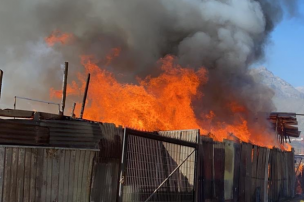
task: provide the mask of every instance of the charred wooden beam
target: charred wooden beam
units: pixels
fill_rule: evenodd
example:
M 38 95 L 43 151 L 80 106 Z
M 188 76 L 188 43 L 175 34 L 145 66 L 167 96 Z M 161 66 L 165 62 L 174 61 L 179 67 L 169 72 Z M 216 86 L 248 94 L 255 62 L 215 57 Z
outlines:
M 74 103 L 73 106 L 71 116 L 73 118 L 75 118 L 75 114 L 74 113 L 76 105 L 76 103 Z
M 65 65 L 63 77 L 62 93 L 61 111 L 62 116 L 64 114 L 66 99 L 67 82 L 68 74 L 68 62 L 65 62 Z
M 90 74 L 88 74 L 86 85 L 83 99 L 81 111 L 80 115 L 80 119 L 84 118 L 83 117 L 85 107 L 87 95 L 90 81 Z

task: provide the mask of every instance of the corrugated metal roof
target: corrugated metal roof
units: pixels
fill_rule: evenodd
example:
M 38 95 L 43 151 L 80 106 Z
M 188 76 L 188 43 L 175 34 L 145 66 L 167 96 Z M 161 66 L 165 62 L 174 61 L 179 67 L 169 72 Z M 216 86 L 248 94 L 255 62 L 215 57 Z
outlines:
M 69 120 L 36 120 L 38 121 L 30 120 L 18 119 L 6 120 L 0 119 L 0 144 L 42 145 L 46 145 L 54 147 L 86 148 L 90 148 L 95 149 L 99 148 L 98 145 L 102 136 L 102 123 L 91 122 L 87 121 Z
M 32 145 L 48 145 L 50 136 L 49 128 L 47 127 L 40 126 L 39 124 L 35 123 L 31 124 L 23 123 L 18 121 L 8 120 L 0 120 L 0 143 L 3 144 L 11 144 Z
M 89 122 L 82 121 L 60 120 L 44 120 L 40 121 L 40 126 L 48 127 L 50 131 L 50 145 L 55 146 L 71 147 L 84 148 L 98 148 L 98 144 L 101 138 L 102 138 L 101 123 Z

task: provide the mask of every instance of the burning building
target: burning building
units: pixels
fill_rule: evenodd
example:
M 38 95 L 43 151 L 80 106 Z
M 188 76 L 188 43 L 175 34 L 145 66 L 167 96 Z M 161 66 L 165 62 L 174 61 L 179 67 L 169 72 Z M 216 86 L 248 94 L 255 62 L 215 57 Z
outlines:
M 14 173 L 19 169 L 16 156 L 26 157 L 19 164 L 30 162 L 30 166 L 19 179 L 27 180 L 28 172 L 33 173 L 30 183 L 39 200 L 39 195 L 65 201 L 62 197 L 68 196 L 71 201 L 80 201 L 82 197 L 102 201 L 105 196 L 126 201 L 139 200 L 191 201 L 207 199 L 248 201 L 254 198 L 277 200 L 282 196 L 294 196 L 293 155 L 287 144 L 281 145 L 287 134 L 299 135 L 296 128 L 290 126 L 287 130 L 275 131 L 267 118 L 269 113 L 275 109 L 272 100 L 273 92 L 262 84 L 248 72 L 251 66 L 264 59 L 264 48 L 269 41 L 269 34 L 286 13 L 292 15 L 296 12 L 297 2 L 284 0 L 274 1 L 265 0 L 225 1 L 220 0 L 162 1 L 119 1 L 105 0 L 100 2 L 92 1 L 38 1 L 30 0 L 32 6 L 24 5 L 24 10 L 17 12 L 9 12 L 17 7 L 12 3 L 4 3 L 5 17 L 0 16 L 0 21 L 22 27 L 22 35 L 19 30 L 0 34 L 0 51 L 3 55 L 6 91 L 1 98 L 4 108 L 8 106 L 11 98 L 35 98 L 39 95 L 43 101 L 51 99 L 52 104 L 61 102 L 57 116 L 51 107 L 46 108 L 53 113 L 43 113 L 35 107 L 23 101 L 16 109 L 27 108 L 32 110 L 1 110 L 1 116 L 17 118 L 13 120 L 1 120 L 3 124 L 3 145 L 31 145 L 28 158 L 25 149 L 3 149 L 4 162 L 16 169 L 10 173 L 10 167 L 4 167 L 5 182 L 12 182 L 14 187 L 20 187 Z M 61 75 L 56 67 L 63 59 L 70 62 L 69 74 L 71 79 L 60 88 Z M 53 181 L 39 179 L 39 172 L 54 173 L 56 180 L 54 185 L 59 191 L 50 191 L 47 186 L 40 190 L 35 185 L 53 185 Z M 64 158 L 76 163 L 70 167 L 73 174 L 65 180 L 61 175 L 69 176 L 60 162 L 66 165 Z M 16 189 L 5 186 L 3 200 L 15 200 L 13 193 Z M 22 74 L 15 75 L 11 70 L 17 61 L 22 63 Z M 101 193 L 98 187 L 103 178 L 107 179 L 103 186 L 108 188 L 108 193 Z M 124 131 L 113 126 L 102 125 L 106 122 L 124 126 Z M 85 196 L 70 196 L 88 187 Z M 154 198 L 150 198 L 154 192 L 171 194 Z M 65 181 L 71 183 L 72 187 L 61 189 Z M 180 131 L 173 134 L 169 132 L 143 132 L 143 130 L 154 131 Z M 76 172 L 82 172 L 87 178 L 77 178 Z M 40 150 L 32 146 L 51 147 Z M 158 188 L 162 183 L 166 183 L 166 189 Z M 40 162 L 39 170 L 31 171 Z M 11 13 L 18 14 L 19 18 L 11 17 Z M 25 62 L 34 57 L 35 63 Z M 77 165 L 87 161 L 81 169 Z M 25 93 L 21 85 L 30 90 Z M 245 182 L 250 180 L 250 186 L 245 186 Z M 46 152 L 39 156 L 35 152 Z M 154 181 L 145 180 L 152 176 Z M 96 181 L 87 180 L 91 176 Z M 279 141 L 276 132 L 282 137 Z M 157 154 L 151 157 L 148 152 Z M 55 149 L 64 148 L 62 152 Z M 67 148 L 73 148 L 70 153 Z M 117 176 L 108 179 L 110 175 Z

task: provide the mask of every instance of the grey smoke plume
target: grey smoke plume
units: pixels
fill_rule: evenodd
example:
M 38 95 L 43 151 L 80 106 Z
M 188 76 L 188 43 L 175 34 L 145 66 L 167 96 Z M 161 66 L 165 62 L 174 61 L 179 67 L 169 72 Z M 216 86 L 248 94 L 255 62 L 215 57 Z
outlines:
M 197 68 L 203 66 L 209 70 L 209 82 L 202 89 L 205 95 L 202 100 L 196 100 L 194 104 L 198 116 L 203 112 L 214 111 L 220 121 L 229 121 L 233 115 L 227 108 L 226 103 L 236 100 L 250 111 L 245 118 L 258 117 L 257 112 L 273 111 L 272 92 L 260 84 L 256 83 L 248 71 L 249 66 L 260 60 L 264 59 L 264 48 L 268 41 L 268 36 L 273 29 L 282 19 L 286 12 L 290 17 L 297 13 L 297 0 L 155 0 L 151 1 L 135 0 L 124 1 L 120 0 L 90 0 L 84 1 L 78 0 L 54 1 L 40 0 L 5 0 L 1 3 L 0 12 L 0 64 L 5 73 L 4 99 L 0 103 L 5 106 L 11 106 L 13 96 L 18 95 L 49 100 L 48 88 L 53 87 L 60 89 L 61 83 L 61 75 L 60 66 L 65 60 L 70 62 L 70 78 L 74 76 L 75 72 L 83 69 L 79 63 L 79 54 L 92 54 L 98 57 L 103 57 L 112 47 L 121 47 L 122 52 L 109 69 L 115 73 L 122 72 L 126 77 L 124 81 L 133 81 L 135 75 L 144 77 L 149 74 L 155 75 L 159 72 L 155 67 L 155 63 L 159 58 L 169 54 L 174 54 L 181 65 Z M 50 49 L 44 42 L 44 38 L 56 29 L 75 34 L 75 42 L 68 46 L 56 45 Z

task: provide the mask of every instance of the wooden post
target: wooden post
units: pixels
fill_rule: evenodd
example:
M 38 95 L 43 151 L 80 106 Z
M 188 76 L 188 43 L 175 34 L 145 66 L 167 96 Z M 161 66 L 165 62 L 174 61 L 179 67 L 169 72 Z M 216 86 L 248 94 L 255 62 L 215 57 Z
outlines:
M 83 100 L 82 105 L 80 116 L 81 120 L 83 117 L 84 112 L 86 101 L 87 95 L 89 86 L 90 78 L 90 74 L 88 74 L 88 76 L 85 89 Z
M 63 78 L 62 93 L 62 101 L 61 105 L 62 109 L 61 110 L 61 114 L 64 115 L 65 104 L 66 100 L 66 95 L 67 85 L 68 69 L 68 62 L 65 62 L 65 65 Z
M 73 106 L 71 116 L 73 119 L 75 117 L 74 110 L 75 112 L 76 103 L 74 103 Z
M 0 68 L 0 99 L 1 97 L 2 87 L 3 73 L 3 72 Z

